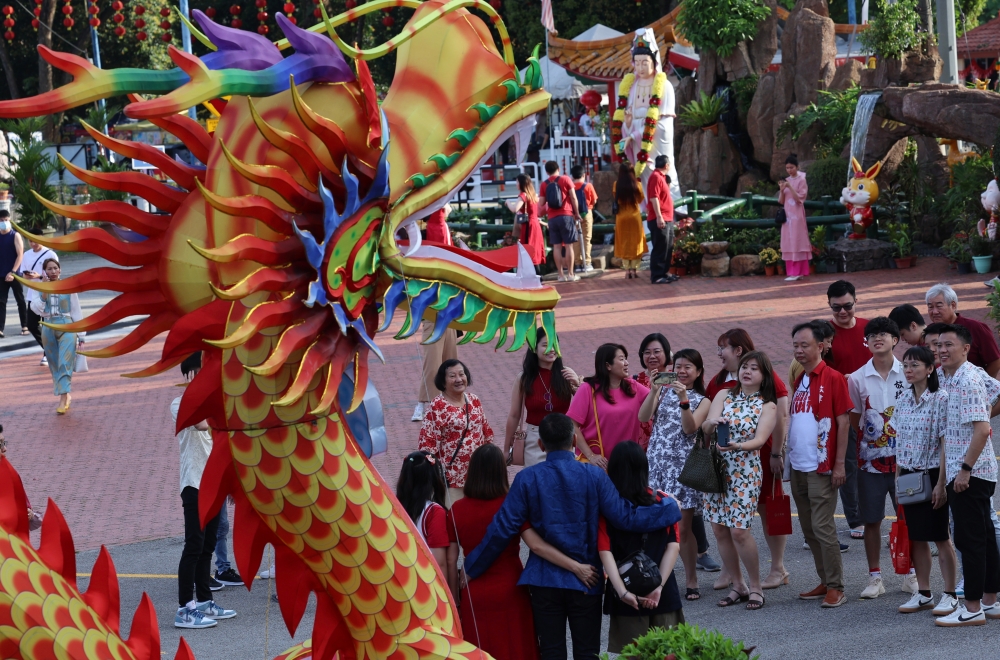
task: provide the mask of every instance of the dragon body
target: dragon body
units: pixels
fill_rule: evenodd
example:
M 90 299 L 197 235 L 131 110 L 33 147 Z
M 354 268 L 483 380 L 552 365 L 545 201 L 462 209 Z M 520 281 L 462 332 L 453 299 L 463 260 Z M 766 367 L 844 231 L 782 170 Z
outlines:
M 463 640 L 455 606 L 436 563 L 347 422 L 365 398 L 369 355 L 382 356 L 374 337 L 389 326 L 398 307 L 408 314 L 396 338 L 413 336 L 421 319 L 435 323 L 434 342 L 448 326 L 468 331 L 464 341 L 510 343 L 509 351 L 533 342 L 539 318 L 554 339 L 555 290 L 541 285 L 522 247 L 506 265 L 448 246 L 421 244 L 415 221 L 442 206 L 504 139 L 526 137 L 536 113 L 549 103 L 534 60 L 527 80 L 519 80 L 500 18 L 480 0 L 378 0 L 322 23 L 315 31 L 302 30 L 277 17 L 289 41 L 274 45 L 256 35 L 218 26 L 197 11 L 201 39 L 218 50 L 199 59 L 170 47 L 177 69 L 168 72 L 102 71 L 73 56 L 40 49 L 43 57 L 74 74 L 74 82 L 38 98 L 0 103 L 0 117 L 55 112 L 113 94 L 132 94 L 126 113 L 149 120 L 178 137 L 203 166 L 187 166 L 143 145 L 117 140 L 87 128 L 109 150 L 151 162 L 173 181 L 171 185 L 139 173 L 101 173 L 65 166 L 88 184 L 141 196 L 167 215 L 145 213 L 124 202 L 104 201 L 77 206 L 44 202 L 65 217 L 114 223 L 146 238 L 126 243 L 95 227 L 60 238 L 30 237 L 51 248 L 95 253 L 124 268 L 98 268 L 58 282 L 26 284 L 47 292 L 76 292 L 100 288 L 122 292 L 97 313 L 63 330 L 95 330 L 126 316 L 148 315 L 128 336 L 87 356 L 112 357 L 137 349 L 162 332 L 167 334 L 160 361 L 129 377 L 150 376 L 174 367 L 195 350 L 203 350 L 203 368 L 183 395 L 177 429 L 208 419 L 215 443 L 199 492 L 202 520 L 215 516 L 228 494 L 235 497 L 234 550 L 242 574 L 256 573 L 266 542 L 276 546 L 277 590 L 285 625 L 294 633 L 312 592 L 318 599 L 312 639 L 280 658 L 476 658 L 488 656 Z M 4 622 L 3 599 L 18 595 L 3 577 L 10 561 L 22 561 L 29 548 L 0 541 L 0 644 L 4 657 L 50 658 L 23 641 L 37 628 L 59 638 L 63 621 L 25 616 L 13 628 Z M 416 10 L 399 38 L 372 51 L 356 51 L 338 39 L 335 28 L 363 12 L 402 4 Z M 397 48 L 397 70 L 386 99 L 378 105 L 365 60 Z M 179 113 L 200 102 L 229 97 L 213 135 Z M 482 9 L 500 30 L 502 56 L 487 25 L 465 7 Z M 76 646 L 65 657 L 104 657 Z M 13 518 L 4 528 L 12 539 L 20 530 Z M 288 44 L 296 51 L 286 58 L 279 51 Z

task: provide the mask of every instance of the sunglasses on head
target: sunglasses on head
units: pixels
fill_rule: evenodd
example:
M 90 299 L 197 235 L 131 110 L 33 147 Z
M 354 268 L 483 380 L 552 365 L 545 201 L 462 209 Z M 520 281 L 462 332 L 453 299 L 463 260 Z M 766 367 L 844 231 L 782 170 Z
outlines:
M 853 302 L 847 302 L 849 303 L 839 304 L 831 303 L 830 306 L 833 312 L 838 313 L 843 310 L 851 311 L 856 304 Z

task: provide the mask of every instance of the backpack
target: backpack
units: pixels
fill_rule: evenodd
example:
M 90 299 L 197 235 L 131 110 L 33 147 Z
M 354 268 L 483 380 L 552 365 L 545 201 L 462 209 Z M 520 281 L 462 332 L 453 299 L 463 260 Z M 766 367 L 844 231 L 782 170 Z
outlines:
M 558 182 L 559 180 L 557 176 L 555 179 L 551 179 L 546 182 L 546 188 L 545 197 L 547 206 L 551 209 L 561 209 L 565 202 L 561 188 Z
M 589 211 L 587 204 L 585 191 L 587 183 L 576 189 L 575 192 L 578 203 L 580 215 L 582 216 L 586 215 Z

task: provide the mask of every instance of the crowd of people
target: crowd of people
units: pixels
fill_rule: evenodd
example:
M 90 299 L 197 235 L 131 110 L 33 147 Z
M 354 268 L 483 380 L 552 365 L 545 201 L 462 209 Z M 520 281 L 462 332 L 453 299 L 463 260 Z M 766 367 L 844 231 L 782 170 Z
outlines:
M 701 599 L 697 570 L 707 556 L 703 520 L 710 522 L 723 567 L 713 588 L 726 591 L 718 607 L 765 608 L 765 592 L 790 583 L 783 559 L 791 518 L 786 489 L 794 501 L 805 542 L 813 557 L 819 585 L 797 596 L 832 609 L 847 603 L 841 544 L 833 515 L 840 497 L 853 539 L 863 539 L 869 570 L 858 595 L 867 600 L 884 596 L 882 533 L 888 503 L 906 528 L 912 569 L 902 569 L 900 614 L 931 610 L 937 626 L 962 627 L 1000 618 L 999 524 L 992 504 L 998 465 L 991 443 L 990 418 L 1000 412 L 1000 351 L 988 326 L 958 313 L 958 297 L 948 284 L 933 285 L 924 296 L 930 324 L 913 304 L 898 305 L 887 317 L 860 318 L 855 286 L 841 279 L 826 291 L 831 318 L 801 321 L 790 330 L 792 361 L 786 384 L 744 329 L 731 328 L 717 339 L 721 371 L 709 377 L 701 352 L 690 347 L 675 351 L 662 333 L 649 334 L 639 346 L 640 373 L 630 373 L 629 348 L 612 342 L 597 347 L 593 374 L 582 377 L 561 362 L 541 328 L 513 387 L 503 440 L 496 439 L 479 399 L 471 393 L 472 371 L 455 357 L 439 365 L 436 396 L 423 420 L 417 450 L 406 457 L 396 493 L 439 562 L 458 601 L 466 637 L 498 658 L 565 657 L 567 621 L 576 658 L 598 657 L 602 613 L 611 616 L 607 651 L 616 652 L 654 626 L 672 626 L 684 620 L 683 602 Z M 702 492 L 681 481 L 686 462 L 701 437 L 719 454 L 724 492 Z M 758 547 L 752 531 L 758 513 L 770 553 L 770 572 L 762 577 Z M 507 470 L 519 440 L 524 443 L 523 468 L 509 484 Z M 930 588 L 933 554 L 937 555 L 944 589 L 936 598 Z M 673 572 L 679 558 L 685 567 L 683 595 Z M 523 568 L 518 558 L 521 539 L 531 551 Z

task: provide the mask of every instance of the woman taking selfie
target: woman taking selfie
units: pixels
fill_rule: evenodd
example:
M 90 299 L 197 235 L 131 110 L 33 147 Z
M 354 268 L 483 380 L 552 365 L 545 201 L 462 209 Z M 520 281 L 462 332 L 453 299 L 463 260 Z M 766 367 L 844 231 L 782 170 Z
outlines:
M 897 481 L 901 476 L 927 471 L 933 491 L 930 501 L 903 505 L 909 540 L 911 557 L 916 572 L 918 589 L 907 602 L 897 609 L 902 613 L 911 613 L 933 608 L 934 616 L 945 616 L 952 613 L 959 604 L 956 593 L 957 557 L 949 538 L 949 517 L 944 476 L 941 472 L 942 460 L 941 442 L 947 424 L 948 393 L 940 389 L 933 351 L 924 346 L 916 346 L 907 350 L 902 359 L 904 375 L 911 387 L 897 400 L 889 423 L 896 436 Z M 944 587 L 940 601 L 935 608 L 930 588 L 931 557 L 930 542 L 936 543 Z
M 732 581 L 730 593 L 718 603 L 721 608 L 747 601 L 746 610 L 760 610 L 765 603 L 760 582 L 758 549 L 750 528 L 761 490 L 762 470 L 759 449 L 764 446 L 775 426 L 776 414 L 775 381 L 771 362 L 763 352 L 753 351 L 741 358 L 738 374 L 739 384 L 719 393 L 713 401 L 707 419 L 701 427 L 706 435 L 716 434 L 718 449 L 722 454 L 726 468 L 726 491 L 720 494 L 712 493 L 705 494 L 705 516 L 712 524 L 724 565 Z M 744 582 L 740 561 L 748 570 L 749 590 Z
M 43 325 L 41 329 L 42 340 L 48 365 L 54 384 L 54 392 L 60 399 L 56 412 L 61 415 L 69 411 L 71 403 L 71 385 L 72 375 L 76 366 L 78 345 L 83 345 L 85 333 L 62 332 Z M 31 301 L 32 309 L 45 323 L 55 325 L 64 325 L 83 319 L 78 294 L 48 294 L 40 293 Z M 49 258 L 42 265 L 49 282 L 58 281 L 62 273 L 58 260 Z
M 697 573 L 698 543 L 692 531 L 694 514 L 702 508 L 702 493 L 682 484 L 678 480 L 685 462 L 693 447 L 697 430 L 707 418 L 712 401 L 704 396 L 703 363 L 700 354 L 692 349 L 682 349 L 675 354 L 673 370 L 677 380 L 670 386 L 656 385 L 654 370 L 651 390 L 639 411 L 640 422 L 652 420 L 653 426 L 648 448 L 650 486 L 654 489 L 669 493 L 676 499 L 682 514 L 680 526 L 680 552 L 685 568 L 687 600 L 697 600 L 700 596 Z
M 673 571 L 679 552 L 675 526 L 643 534 L 623 531 L 609 524 L 601 516 L 598 528 L 598 552 L 608 578 L 605 590 L 604 613 L 611 615 L 607 652 L 617 653 L 654 627 L 670 628 L 684 622 L 682 605 Z M 647 457 L 637 443 L 626 441 L 618 444 L 612 452 L 608 467 L 608 476 L 622 498 L 639 507 L 652 505 L 661 499 L 649 487 Z M 618 565 L 641 550 L 659 567 L 660 584 L 647 593 L 637 594 L 629 590 L 619 573 Z
M 641 434 L 638 411 L 650 390 L 630 378 L 627 351 L 621 344 L 609 344 L 600 345 L 595 354 L 595 374 L 584 379 L 584 383 L 577 391 L 566 414 L 574 421 L 576 443 L 579 451 L 589 462 L 603 469 L 607 469 L 607 458 L 618 443 L 627 440 L 633 440 Z
M 781 227 L 781 247 L 782 258 L 785 262 L 787 276 L 785 281 L 796 281 L 809 274 L 809 261 L 812 255 L 812 248 L 806 219 L 804 203 L 808 195 L 808 186 L 805 173 L 799 171 L 797 155 L 791 154 L 786 158 L 785 167 L 788 177 L 780 181 L 778 202 L 783 205 L 786 221 Z
M 435 398 L 426 412 L 419 436 L 418 449 L 426 452 L 442 462 L 448 489 L 448 505 L 462 497 L 469 463 L 473 452 L 480 446 L 492 443 L 494 434 L 487 420 L 481 401 L 467 389 L 472 382 L 471 375 L 465 364 L 455 358 L 442 362 L 435 379 L 435 385 L 442 393 Z
M 520 431 L 525 432 L 523 466 L 528 467 L 544 460 L 546 455 L 539 446 L 538 426 L 543 418 L 552 412 L 565 413 L 580 382 L 579 376 L 571 369 L 564 367 L 561 358 L 548 348 L 548 341 L 543 327 L 539 326 L 536 331 L 535 351 L 528 346 L 522 364 L 522 371 L 514 385 L 511 397 L 511 406 L 506 425 L 503 452 L 509 463 L 516 433 Z

